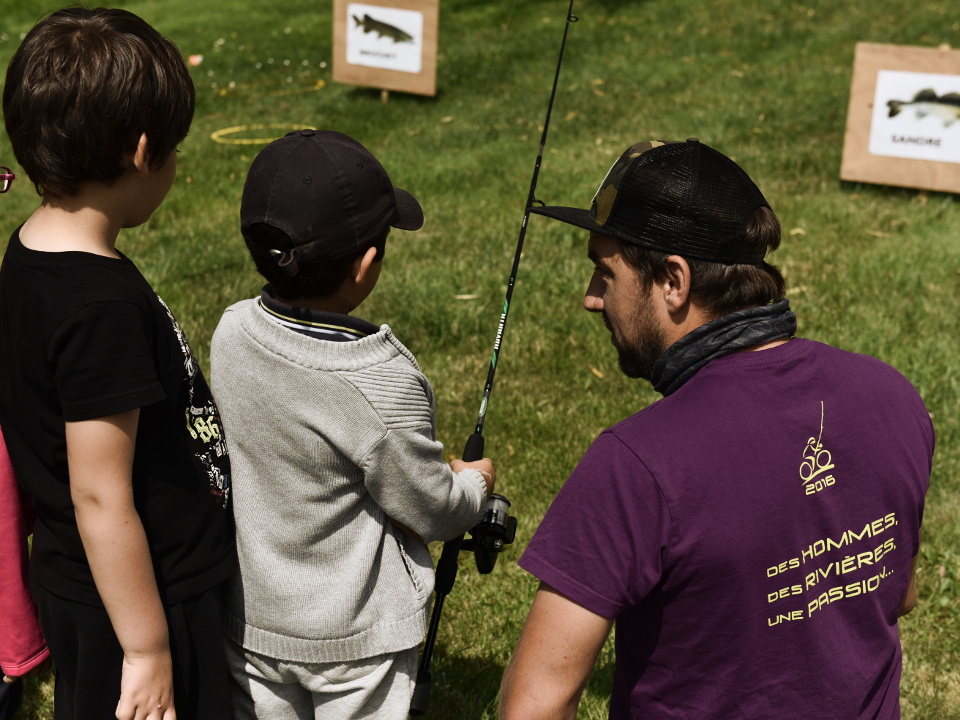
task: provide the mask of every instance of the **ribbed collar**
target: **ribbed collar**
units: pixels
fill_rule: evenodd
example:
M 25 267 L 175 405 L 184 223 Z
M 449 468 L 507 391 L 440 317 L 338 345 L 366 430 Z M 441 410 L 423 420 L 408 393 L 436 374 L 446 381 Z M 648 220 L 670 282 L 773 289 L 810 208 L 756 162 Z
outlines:
M 280 324 L 293 330 L 322 340 L 335 341 L 352 341 L 374 334 L 380 330 L 377 326 L 355 316 L 294 306 L 281 302 L 272 296 L 269 283 L 262 290 L 259 302 L 263 311 Z
M 402 354 L 419 369 L 414 356 L 394 335 L 389 326 L 383 325 L 373 334 L 351 342 L 329 342 L 294 331 L 277 322 L 263 310 L 257 300 L 248 300 L 233 306 L 227 312 L 238 312 L 242 330 L 269 352 L 288 359 L 304 367 L 325 370 L 360 370 L 375 364 L 387 361 Z

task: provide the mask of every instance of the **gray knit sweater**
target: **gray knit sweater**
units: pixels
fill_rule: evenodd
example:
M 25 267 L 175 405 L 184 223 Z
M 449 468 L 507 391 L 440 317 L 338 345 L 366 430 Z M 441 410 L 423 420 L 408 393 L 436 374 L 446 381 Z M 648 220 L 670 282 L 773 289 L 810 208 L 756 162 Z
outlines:
M 302 335 L 271 320 L 253 299 L 227 308 L 212 339 L 211 378 L 231 457 L 239 568 L 226 597 L 225 630 L 231 638 L 249 650 L 275 658 L 305 662 L 349 661 L 410 648 L 422 641 L 426 624 L 426 609 L 435 582 L 428 547 L 397 530 L 387 518 L 393 518 L 429 541 L 448 539 L 463 532 L 479 521 L 485 499 L 485 483 L 476 469 L 454 474 L 442 456 L 442 445 L 436 441 L 432 388 L 411 354 L 384 324 L 376 334 L 351 342 L 330 342 Z

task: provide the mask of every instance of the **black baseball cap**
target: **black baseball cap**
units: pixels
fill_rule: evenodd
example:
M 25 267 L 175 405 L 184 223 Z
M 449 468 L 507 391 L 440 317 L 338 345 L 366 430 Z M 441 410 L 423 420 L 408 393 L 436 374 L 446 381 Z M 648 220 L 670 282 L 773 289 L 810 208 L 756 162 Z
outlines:
M 301 265 L 339 258 L 369 246 L 390 227 L 414 231 L 422 227 L 424 219 L 420 204 L 410 193 L 394 187 L 380 162 L 357 141 L 342 133 L 329 130 L 304 129 L 292 132 L 266 146 L 255 159 L 247 175 L 241 202 L 241 229 L 246 239 L 248 228 L 261 222 L 283 231 L 295 246 L 291 249 L 267 249 L 246 240 L 252 254 L 275 257 L 279 266 L 290 275 L 296 275 Z
M 612 165 L 593 199 L 590 210 L 553 206 L 531 208 L 531 212 L 553 218 L 599 234 L 612 236 L 637 245 L 693 258 L 729 264 L 755 264 L 763 260 L 767 247 L 750 247 L 743 244 L 746 229 L 758 207 L 770 207 L 761 192 L 745 172 L 725 155 L 692 138 L 684 142 L 645 141 L 632 145 Z

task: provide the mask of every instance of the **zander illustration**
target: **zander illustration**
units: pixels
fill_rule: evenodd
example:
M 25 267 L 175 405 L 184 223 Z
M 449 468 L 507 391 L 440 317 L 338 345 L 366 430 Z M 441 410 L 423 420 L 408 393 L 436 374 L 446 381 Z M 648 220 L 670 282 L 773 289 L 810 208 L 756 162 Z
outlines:
M 917 120 L 928 116 L 932 116 L 942 120 L 945 127 L 952 125 L 960 118 L 960 93 L 952 92 L 940 96 L 932 89 L 923 89 L 916 93 L 912 100 L 908 101 L 892 100 L 888 101 L 889 113 L 888 117 L 894 117 L 904 110 L 914 110 Z
M 375 19 L 365 13 L 362 20 L 355 15 L 352 16 L 356 24 L 356 27 L 361 27 L 364 33 L 376 32 L 379 38 L 386 37 L 390 38 L 394 43 L 401 43 L 403 42 L 412 43 L 414 39 L 411 35 L 401 29 L 387 23 Z

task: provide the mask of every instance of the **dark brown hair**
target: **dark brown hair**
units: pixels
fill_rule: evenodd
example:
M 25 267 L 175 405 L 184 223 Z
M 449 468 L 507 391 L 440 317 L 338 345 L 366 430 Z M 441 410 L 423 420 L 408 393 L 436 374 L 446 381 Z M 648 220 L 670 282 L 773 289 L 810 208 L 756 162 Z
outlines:
M 764 261 L 754 264 L 726 264 L 685 257 L 691 269 L 691 294 L 713 319 L 746 308 L 764 305 L 782 300 L 785 295 L 785 281 L 779 269 Z M 671 253 L 646 248 L 620 240 L 621 251 L 625 260 L 636 270 L 645 288 L 649 288 L 651 283 L 665 281 L 668 276 L 667 259 Z M 768 207 L 760 207 L 753 215 L 744 235 L 743 244 L 752 247 L 765 247 L 768 252 L 775 250 L 781 242 L 781 227 L 774 213 Z
M 75 195 L 82 183 L 91 180 L 110 184 L 125 172 L 124 156 L 135 152 L 141 134 L 147 134 L 150 167 L 159 168 L 187 134 L 194 113 L 195 91 L 185 63 L 176 47 L 138 16 L 121 9 L 68 8 L 56 12 L 37 24 L 27 35 L 8 66 L 3 96 L 4 121 L 16 158 L 41 194 L 54 197 Z
M 284 231 L 265 223 L 254 223 L 244 231 L 244 239 L 261 251 L 250 252 L 258 271 L 270 284 L 276 295 L 287 300 L 325 298 L 333 295 L 339 291 L 347 277 L 351 264 L 364 255 L 370 247 L 377 247 L 376 261 L 384 257 L 386 240 L 390 230 L 389 226 L 382 236 L 359 250 L 332 260 L 320 260 L 300 265 L 297 274 L 290 275 L 278 266 L 278 258 L 262 250 L 287 250 L 293 247 L 292 241 Z

